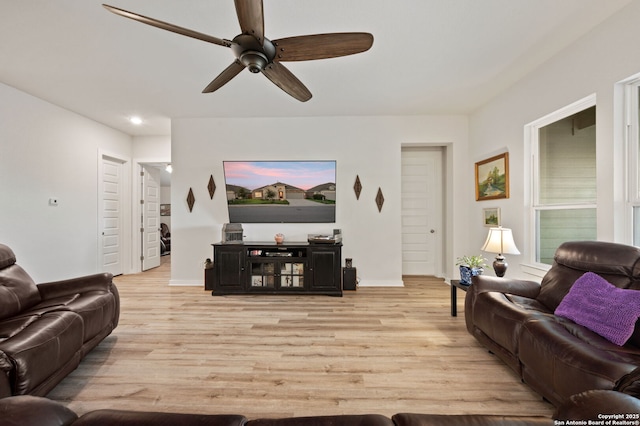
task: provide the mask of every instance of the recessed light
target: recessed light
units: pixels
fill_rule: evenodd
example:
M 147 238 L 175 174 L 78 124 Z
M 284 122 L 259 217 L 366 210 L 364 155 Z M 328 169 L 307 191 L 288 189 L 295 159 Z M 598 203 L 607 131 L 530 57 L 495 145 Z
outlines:
M 140 117 L 136 116 L 133 116 L 129 119 L 131 123 L 135 125 L 139 125 L 142 124 L 142 120 L 143 121 Z

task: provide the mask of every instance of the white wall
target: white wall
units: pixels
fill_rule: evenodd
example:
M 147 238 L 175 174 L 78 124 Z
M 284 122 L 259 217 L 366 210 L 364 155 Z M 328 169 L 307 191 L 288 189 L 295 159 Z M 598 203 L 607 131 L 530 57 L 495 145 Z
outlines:
M 0 241 L 13 249 L 20 265 L 38 282 L 54 280 L 98 272 L 98 161 L 99 151 L 123 158 L 131 159 L 131 137 L 0 83 Z M 129 265 L 130 213 L 125 211 L 126 217 L 125 265 Z M 48 200 L 53 197 L 59 198 L 58 206 L 48 206 Z
M 171 137 L 162 135 L 160 136 L 133 136 L 133 154 L 134 162 L 145 162 L 149 163 L 158 162 L 171 162 Z
M 501 207 L 503 226 L 513 228 L 515 239 L 523 256 L 507 256 L 510 263 L 509 276 L 528 278 L 520 264 L 530 253 L 525 228 L 528 198 L 528 180 L 524 177 L 530 173 L 529 160 L 525 155 L 524 126 L 529 123 L 591 94 L 597 94 L 597 118 L 598 240 L 628 242 L 625 233 L 624 179 L 625 152 L 620 127 L 620 101 L 615 83 L 640 72 L 640 57 L 633 47 L 640 36 L 640 1 L 635 0 L 630 5 L 609 19 L 478 111 L 470 116 L 470 133 L 471 149 L 465 167 L 473 167 L 473 163 L 505 150 L 510 152 L 511 178 L 511 197 L 506 200 L 476 202 L 468 204 L 474 216 L 480 217 L 482 207 Z M 486 230 L 478 226 L 472 228 L 467 245 L 470 251 L 480 247 L 486 236 Z
M 330 232 L 335 227 L 343 230 L 343 256 L 352 258 L 361 279 L 361 285 L 401 285 L 401 256 L 400 155 L 402 145 L 448 145 L 448 188 L 448 201 L 453 205 L 459 170 L 453 175 L 452 163 L 461 161 L 467 149 L 467 118 L 460 116 L 418 116 L 414 117 L 355 117 L 232 119 L 177 119 L 172 122 L 172 249 L 172 284 L 186 284 L 203 285 L 202 265 L 205 258 L 212 257 L 212 243 L 220 241 L 222 224 L 228 221 L 222 164 L 224 160 L 337 160 L 337 211 L 335 224 L 243 224 L 247 241 L 272 241 L 275 233 L 282 232 L 288 240 L 305 241 L 308 233 Z M 454 225 L 466 223 L 466 209 L 449 209 L 449 239 L 453 239 Z M 375 198 L 379 186 L 383 190 L 385 201 L 381 213 L 376 209 Z M 210 174 L 214 177 L 217 188 L 213 201 L 209 197 L 207 186 Z M 360 199 L 356 200 L 353 187 L 357 174 L 364 186 Z M 188 211 L 186 200 L 189 188 L 193 189 L 196 201 L 192 212 Z M 455 245 L 447 242 L 449 259 Z

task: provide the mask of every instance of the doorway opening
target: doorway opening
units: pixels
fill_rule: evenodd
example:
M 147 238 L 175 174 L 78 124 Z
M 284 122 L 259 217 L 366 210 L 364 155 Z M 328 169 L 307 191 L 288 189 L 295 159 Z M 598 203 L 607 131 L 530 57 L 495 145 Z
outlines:
M 171 172 L 170 163 L 150 162 L 139 162 L 139 211 L 137 215 L 139 219 L 139 236 L 140 270 L 144 272 L 158 267 L 162 264 L 165 265 L 170 264 L 171 244 Z

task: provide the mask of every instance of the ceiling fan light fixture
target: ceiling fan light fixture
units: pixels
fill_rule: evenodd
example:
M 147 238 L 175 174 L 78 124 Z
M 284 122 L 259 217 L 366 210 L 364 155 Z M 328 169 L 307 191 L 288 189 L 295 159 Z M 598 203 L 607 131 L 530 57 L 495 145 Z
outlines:
M 239 59 L 244 66 L 248 68 L 250 72 L 255 73 L 259 73 L 267 66 L 269 62 L 267 57 L 262 52 L 250 50 L 241 54 Z

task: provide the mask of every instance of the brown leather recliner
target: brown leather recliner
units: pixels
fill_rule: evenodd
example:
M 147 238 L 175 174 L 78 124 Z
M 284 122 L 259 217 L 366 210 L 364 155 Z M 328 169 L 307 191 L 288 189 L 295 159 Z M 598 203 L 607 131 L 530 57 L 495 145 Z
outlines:
M 81 359 L 117 326 L 119 315 L 119 296 L 110 274 L 106 273 L 36 285 L 29 275 L 17 264 L 15 254 L 8 246 L 0 244 L 0 397 L 25 394 L 36 395 L 45 395 L 67 375 L 77 367 Z
M 465 303 L 465 319 L 468 331 L 481 343 L 513 369 L 527 384 L 556 406 L 566 402 L 571 395 L 594 389 L 613 389 L 640 397 L 640 326 L 636 325 L 634 333 L 624 346 L 619 346 L 587 328 L 553 313 L 576 281 L 586 272 L 593 272 L 619 288 L 640 290 L 640 248 L 618 244 L 592 241 L 564 242 L 556 251 L 554 263 L 541 282 L 482 276 L 475 277 L 467 293 Z
M 630 420 L 634 425 L 640 410 L 640 400 L 616 391 L 589 391 L 572 397 L 554 413 L 553 418 L 560 421 L 556 423 L 550 418 L 539 416 L 513 415 L 479 415 L 471 414 L 449 415 L 411 413 L 399 413 L 389 417 L 377 414 L 333 415 L 248 420 L 245 416 L 236 414 L 191 414 L 151 412 L 105 409 L 97 410 L 83 414 L 80 418 L 71 410 L 60 403 L 39 397 L 21 396 L 0 399 L 0 425 L 5 426 L 97 426 L 105 425 L 134 426 L 179 426 L 183 425 L 238 426 L 444 426 L 448 425 L 455 426 L 545 426 L 555 424 L 587 424 L 587 420 L 600 421 L 605 419 Z M 584 422 L 567 422 L 571 420 Z

